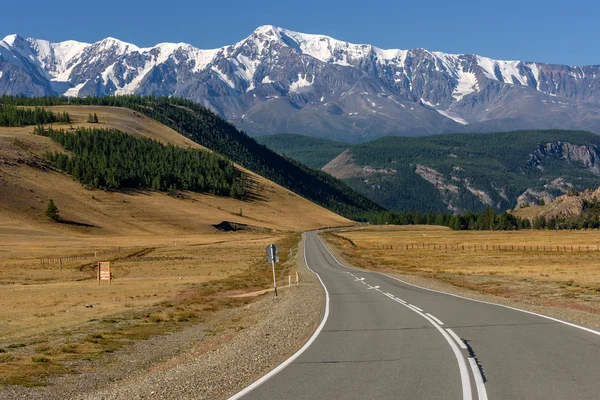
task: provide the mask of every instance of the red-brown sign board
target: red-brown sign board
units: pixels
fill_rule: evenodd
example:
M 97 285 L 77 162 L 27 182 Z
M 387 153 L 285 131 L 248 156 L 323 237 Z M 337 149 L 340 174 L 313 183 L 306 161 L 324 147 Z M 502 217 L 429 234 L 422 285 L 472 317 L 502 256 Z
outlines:
M 110 262 L 98 262 L 97 266 L 98 278 L 98 283 L 99 285 L 101 280 L 108 280 L 110 285 L 112 283 L 111 282 Z

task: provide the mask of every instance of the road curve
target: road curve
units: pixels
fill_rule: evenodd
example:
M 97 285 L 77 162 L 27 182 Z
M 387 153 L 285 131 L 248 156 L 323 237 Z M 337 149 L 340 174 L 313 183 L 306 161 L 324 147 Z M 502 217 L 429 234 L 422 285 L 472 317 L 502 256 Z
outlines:
M 307 264 L 319 277 L 327 292 L 328 303 L 323 322 L 309 343 L 293 358 L 262 380 L 231 398 L 256 399 L 274 398 L 289 399 L 360 399 L 383 398 L 406 399 L 600 399 L 600 332 L 580 328 L 530 313 L 495 305 L 470 300 L 413 286 L 386 275 L 346 267 L 336 260 L 315 233 L 308 233 L 305 240 L 305 259 Z

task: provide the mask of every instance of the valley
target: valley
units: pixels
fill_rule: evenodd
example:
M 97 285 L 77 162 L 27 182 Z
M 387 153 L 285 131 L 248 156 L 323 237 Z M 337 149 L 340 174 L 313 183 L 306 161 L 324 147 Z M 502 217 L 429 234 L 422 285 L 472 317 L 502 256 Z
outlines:
M 482 134 L 449 134 L 418 138 L 396 137 L 383 138 L 360 144 L 342 146 L 335 142 L 321 142 L 314 157 L 323 159 L 326 154 L 338 154 L 323 166 L 322 170 L 342 180 L 358 192 L 390 210 L 401 212 L 412 211 L 442 213 L 480 212 L 489 207 L 498 212 L 551 201 L 571 191 L 581 192 L 589 188 L 594 190 L 600 186 L 600 178 L 598 174 L 599 136 L 588 132 L 551 130 L 547 131 L 523 131 Z M 260 139 L 282 154 L 288 154 L 301 162 L 313 155 L 314 139 L 308 137 L 277 135 L 270 141 Z
M 542 2 L 386 2 L 370 5 L 347 2 L 191 2 L 168 7 L 108 0 L 92 10 L 77 4 L 6 2 L 0 11 L 0 365 L 0 400 L 281 399 L 542 400 L 597 399 L 600 387 L 600 73 L 596 19 L 600 6 L 593 2 L 558 8 Z

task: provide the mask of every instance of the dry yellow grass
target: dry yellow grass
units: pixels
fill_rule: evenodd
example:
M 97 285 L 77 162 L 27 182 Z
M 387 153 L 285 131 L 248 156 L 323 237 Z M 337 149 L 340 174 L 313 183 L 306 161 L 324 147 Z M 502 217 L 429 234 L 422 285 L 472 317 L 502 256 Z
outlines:
M 238 294 L 269 288 L 272 281 L 269 267 L 265 261 L 265 247 L 270 243 L 279 243 L 282 249 L 279 279 L 287 281 L 287 274 L 295 272 L 293 263 L 287 261 L 287 248 L 296 246 L 299 236 L 296 232 L 327 226 L 347 225 L 351 222 L 259 176 L 249 173 L 252 200 L 246 201 L 186 192 L 177 197 L 151 191 L 110 192 L 86 189 L 70 177 L 47 167 L 43 161 L 43 152 L 62 150 L 48 138 L 32 135 L 33 127 L 0 129 L 0 383 L 37 384 L 44 374 L 65 372 L 63 361 L 73 358 L 95 357 L 124 345 L 131 339 L 141 339 L 179 329 L 184 325 L 210 319 L 215 311 L 252 302 L 253 297 L 234 297 Z M 115 128 L 134 135 L 140 135 L 181 146 L 200 147 L 172 130 L 130 110 L 106 107 L 55 107 L 54 111 L 68 111 L 73 120 L 72 126 L 86 125 L 88 113 L 96 113 L 101 123 L 94 126 Z M 97 285 L 94 262 L 112 260 L 113 283 Z M 95 253 L 99 255 L 98 259 L 49 265 L 40 263 L 40 259 Z M 254 231 L 220 232 L 213 226 L 223 221 L 229 221 L 258 228 Z M 51 222 L 44 215 L 49 199 L 54 199 L 64 223 Z
M 45 151 L 60 151 L 60 147 L 48 138 L 31 135 L 33 127 L 19 128 L 0 128 L 0 227 L 14 227 L 55 232 L 63 232 L 99 235 L 185 235 L 215 232 L 213 225 L 225 220 L 272 229 L 294 231 L 314 229 L 319 227 L 349 225 L 349 221 L 253 173 L 249 173 L 250 189 L 253 193 L 252 200 L 245 201 L 200 194 L 183 192 L 181 198 L 174 198 L 165 194 L 149 191 L 134 191 L 123 193 L 87 190 L 67 175 L 43 167 L 40 161 Z M 57 111 L 68 111 L 73 120 L 73 126 L 86 125 L 87 115 L 91 112 L 97 113 L 101 124 L 95 126 L 116 128 L 133 135 L 142 135 L 180 146 L 200 147 L 176 132 L 146 117 L 129 110 L 109 107 L 71 107 L 53 107 Z M 43 216 L 48 199 L 54 199 L 61 212 L 62 217 L 70 221 L 90 227 L 50 223 Z
M 440 227 L 407 227 L 385 226 L 342 232 L 329 237 L 345 250 L 348 256 L 364 267 L 387 271 L 393 271 L 430 277 L 483 292 L 512 298 L 534 300 L 541 304 L 552 305 L 600 313 L 600 252 L 595 251 L 600 241 L 600 231 L 526 231 L 504 232 L 480 231 L 454 231 Z
M 125 345 L 131 340 L 137 340 L 179 329 L 187 324 L 201 322 L 210 318 L 220 309 L 234 307 L 253 301 L 256 297 L 239 298 L 236 294 L 268 288 L 272 285 L 271 270 L 265 259 L 265 247 L 270 243 L 277 243 L 282 248 L 278 274 L 280 284 L 296 271 L 294 263 L 288 260 L 288 248 L 297 246 L 299 234 L 231 233 L 184 237 L 136 237 L 106 238 L 99 240 L 83 238 L 38 240 L 23 236 L 0 246 L 2 265 L 0 277 L 0 384 L 38 384 L 45 374 L 66 372 L 62 362 L 69 359 L 96 357 Z M 94 261 L 45 266 L 40 265 L 36 255 L 52 256 L 89 253 L 97 250 L 100 260 L 112 260 L 111 267 L 114 278 L 110 285 L 106 282 L 97 283 Z M 33 256 L 23 257 L 24 252 Z
M 147 308 L 174 297 L 187 288 L 196 284 L 230 277 L 245 271 L 263 258 L 264 248 L 270 243 L 281 239 L 282 235 L 266 235 L 246 233 L 239 233 L 231 235 L 205 235 L 201 237 L 155 238 L 142 240 L 138 238 L 127 238 L 96 240 L 81 239 L 71 241 L 67 247 L 63 241 L 36 242 L 29 240 L 0 245 L 3 267 L 0 273 L 0 337 L 5 341 L 43 333 L 50 330 L 115 315 L 130 310 Z M 41 266 L 35 255 L 52 255 L 81 254 L 96 250 L 100 256 L 98 260 L 112 260 L 112 272 L 115 277 L 110 286 L 107 282 L 97 285 L 93 259 L 87 261 Z M 23 251 L 32 257 L 22 258 Z M 85 304 L 92 304 L 94 308 L 86 308 Z

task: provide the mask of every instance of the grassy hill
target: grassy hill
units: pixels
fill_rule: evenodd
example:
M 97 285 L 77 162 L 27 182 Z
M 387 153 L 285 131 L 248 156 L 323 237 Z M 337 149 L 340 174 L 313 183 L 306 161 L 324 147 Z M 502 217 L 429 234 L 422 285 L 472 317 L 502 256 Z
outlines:
M 281 185 L 323 207 L 351 219 L 361 219 L 368 212 L 382 209 L 378 205 L 352 190 L 347 185 L 325 173 L 309 168 L 298 162 L 279 155 L 238 130 L 232 125 L 205 108 L 187 100 L 165 97 L 161 98 L 134 96 L 120 96 L 116 97 L 90 98 L 43 98 L 31 99 L 2 97 L 2 102 L 9 105 L 32 106 L 96 105 L 128 108 L 150 117 L 181 134 L 192 141 L 221 155 L 243 167 L 276 183 Z
M 307 166 L 319 169 L 323 167 L 330 161 L 347 149 L 351 146 L 350 144 L 296 134 L 278 134 L 257 137 L 256 140 L 274 151 L 298 161 Z
M 244 200 L 189 191 L 181 191 L 175 196 L 148 189 L 109 191 L 86 188 L 70 176 L 51 166 L 43 155 L 47 152 L 64 152 L 63 148 L 49 138 L 32 134 L 33 126 L 0 128 L 0 225 L 5 229 L 25 230 L 34 236 L 54 234 L 102 235 L 106 236 L 189 235 L 215 232 L 213 225 L 226 221 L 277 230 L 307 230 L 324 226 L 347 225 L 351 222 L 242 167 L 236 167 L 247 174 L 251 198 Z M 206 149 L 172 129 L 148 117 L 126 108 L 95 106 L 62 106 L 47 108 L 55 112 L 69 112 L 71 124 L 54 124 L 55 128 L 99 127 L 119 130 L 135 137 L 151 138 L 162 143 L 190 149 Z M 49 199 L 54 199 L 64 223 L 57 224 L 48 220 L 44 214 Z M 89 113 L 97 113 L 100 124 L 90 124 L 86 122 Z

